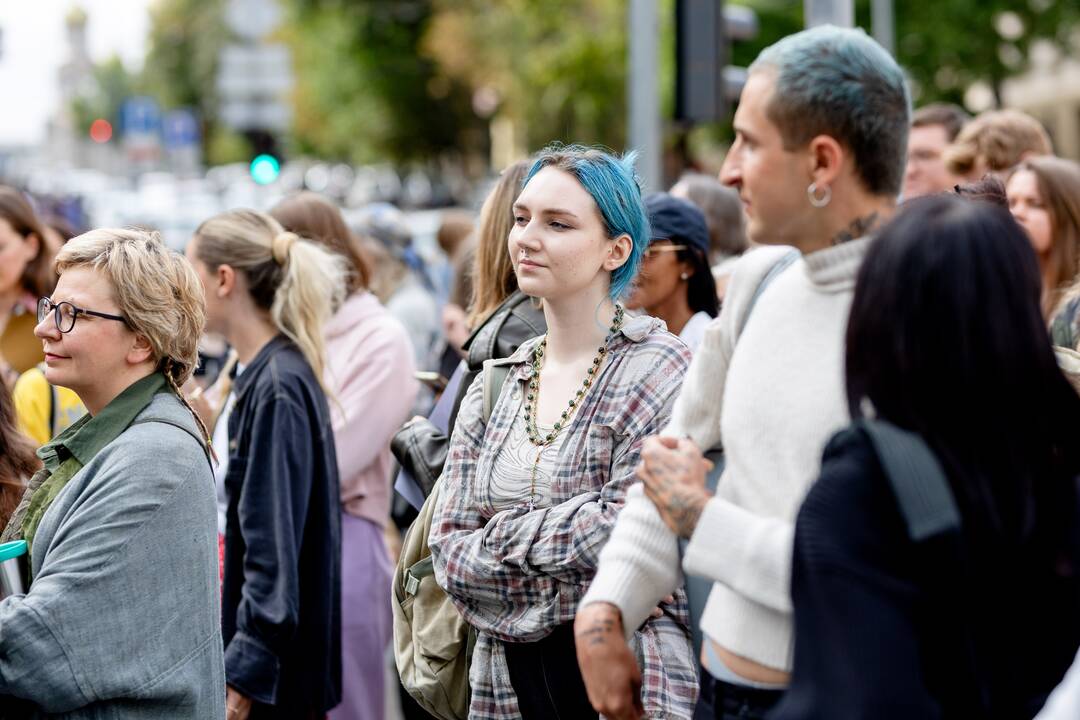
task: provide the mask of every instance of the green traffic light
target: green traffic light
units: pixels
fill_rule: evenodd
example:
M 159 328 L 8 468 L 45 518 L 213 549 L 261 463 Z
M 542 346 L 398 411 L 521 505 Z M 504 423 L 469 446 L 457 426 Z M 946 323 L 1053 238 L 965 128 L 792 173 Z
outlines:
M 261 154 L 254 158 L 250 165 L 250 173 L 252 178 L 257 184 L 264 185 L 272 183 L 278 178 L 280 171 L 280 165 L 278 160 L 271 155 L 265 154 Z

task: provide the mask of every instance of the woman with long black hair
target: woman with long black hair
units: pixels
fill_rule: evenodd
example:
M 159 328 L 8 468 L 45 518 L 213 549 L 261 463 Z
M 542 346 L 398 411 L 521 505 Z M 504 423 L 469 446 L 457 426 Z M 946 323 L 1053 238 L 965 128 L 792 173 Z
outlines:
M 800 509 L 796 528 L 792 588 L 796 632 L 793 682 L 772 718 L 1031 718 L 1070 666 L 1080 641 L 1080 544 L 1078 540 L 1077 480 L 1080 475 L 1080 400 L 1057 367 L 1041 309 L 1039 266 L 1025 234 L 1005 209 L 941 195 L 911 203 L 881 232 L 860 270 L 847 332 L 846 383 L 851 416 L 864 419 L 833 437 L 825 451 L 821 475 Z M 907 444 L 906 461 L 928 448 L 929 470 L 898 472 L 879 436 L 882 420 Z M 939 493 L 923 493 L 914 507 L 904 499 L 934 475 Z M 918 527 L 918 516 L 934 520 Z

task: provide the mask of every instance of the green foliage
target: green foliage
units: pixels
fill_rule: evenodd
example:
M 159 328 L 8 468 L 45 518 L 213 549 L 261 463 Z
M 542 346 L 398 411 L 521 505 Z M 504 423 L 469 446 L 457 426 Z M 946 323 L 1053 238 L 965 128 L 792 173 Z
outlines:
M 94 67 L 93 72 L 95 92 L 86 96 L 80 96 L 71 100 L 71 108 L 75 122 L 76 131 L 85 136 L 94 120 L 101 118 L 108 120 L 114 127 L 118 127 L 120 106 L 126 98 L 133 94 L 137 80 L 125 67 L 119 57 L 115 55 Z

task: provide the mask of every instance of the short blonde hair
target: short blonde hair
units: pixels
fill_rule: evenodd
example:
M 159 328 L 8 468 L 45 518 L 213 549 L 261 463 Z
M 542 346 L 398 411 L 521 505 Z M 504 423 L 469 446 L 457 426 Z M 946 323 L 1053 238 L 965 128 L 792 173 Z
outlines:
M 1044 127 L 1033 117 L 1017 110 L 985 111 L 963 127 L 953 143 L 945 151 L 944 158 L 947 170 L 954 175 L 966 177 L 978 169 L 981 160 L 986 172 L 1001 172 L 1009 170 L 1030 155 L 1049 155 L 1053 153 L 1051 141 Z
M 55 258 L 55 268 L 58 276 L 75 267 L 89 267 L 104 275 L 111 285 L 113 298 L 130 329 L 148 340 L 156 364 L 179 399 L 192 414 L 210 449 L 210 437 L 203 421 L 187 401 L 180 388 L 192 374 L 198 363 L 198 344 L 205 325 L 205 301 L 201 282 L 192 267 L 182 256 L 166 247 L 158 233 L 134 229 L 96 229 L 74 238 L 64 245 Z
M 201 283 L 190 264 L 181 256 L 166 247 L 157 233 L 131 229 L 96 229 L 72 239 L 62 247 L 55 260 L 55 268 L 59 276 L 74 267 L 91 267 L 109 279 L 114 299 L 131 330 L 147 339 L 159 367 L 167 372 L 170 381 L 180 386 L 190 377 L 198 362 L 198 343 L 205 324 L 205 303 Z

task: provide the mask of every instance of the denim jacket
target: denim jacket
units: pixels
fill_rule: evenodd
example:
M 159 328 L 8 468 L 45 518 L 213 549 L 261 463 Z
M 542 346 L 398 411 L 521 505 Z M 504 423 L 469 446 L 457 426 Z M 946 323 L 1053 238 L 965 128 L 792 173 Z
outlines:
M 222 619 L 227 683 L 259 704 L 273 707 L 272 716 L 302 717 L 325 712 L 339 703 L 341 684 L 340 609 L 340 515 L 338 467 L 327 397 L 298 347 L 280 335 L 264 346 L 235 382 L 236 402 L 229 420 L 229 463 L 225 483 L 227 502 Z

